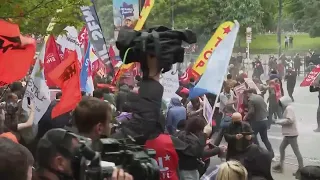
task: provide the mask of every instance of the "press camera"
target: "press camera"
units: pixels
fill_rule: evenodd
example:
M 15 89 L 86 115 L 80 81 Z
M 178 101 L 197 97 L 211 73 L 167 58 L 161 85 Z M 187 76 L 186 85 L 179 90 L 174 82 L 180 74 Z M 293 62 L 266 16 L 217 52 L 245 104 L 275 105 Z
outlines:
M 118 140 L 109 138 L 105 138 L 99 140 L 99 141 L 90 145 L 91 146 L 98 150 L 98 152 L 92 150 L 89 146 L 87 141 L 81 141 L 81 145 L 78 150 L 75 156 L 74 165 L 74 175 L 75 179 L 84 180 L 103 180 L 111 177 L 114 167 L 120 168 L 132 175 L 135 180 L 155 180 L 159 179 L 159 169 L 157 163 L 153 158 L 157 153 L 152 149 L 147 150 L 140 146 L 132 144 L 128 144 L 123 140 Z

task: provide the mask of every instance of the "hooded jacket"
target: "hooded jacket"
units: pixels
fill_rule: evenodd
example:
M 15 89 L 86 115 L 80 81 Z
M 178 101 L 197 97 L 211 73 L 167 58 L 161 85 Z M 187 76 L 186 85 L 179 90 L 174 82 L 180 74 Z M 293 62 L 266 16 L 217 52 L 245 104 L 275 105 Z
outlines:
M 280 124 L 282 127 L 282 132 L 283 136 L 299 136 L 296 124 L 296 118 L 292 104 L 292 102 L 291 98 L 287 97 L 283 97 L 281 98 L 280 99 L 280 105 L 283 109 L 284 111 L 283 115 L 283 119 L 278 120 L 277 119 L 276 124 Z
M 178 98 L 174 97 L 172 97 L 168 109 L 168 111 L 166 121 L 166 127 L 169 133 L 172 134 L 176 131 L 178 123 L 182 120 L 185 120 L 186 118 L 186 108 L 183 106 L 182 106 L 181 102 Z

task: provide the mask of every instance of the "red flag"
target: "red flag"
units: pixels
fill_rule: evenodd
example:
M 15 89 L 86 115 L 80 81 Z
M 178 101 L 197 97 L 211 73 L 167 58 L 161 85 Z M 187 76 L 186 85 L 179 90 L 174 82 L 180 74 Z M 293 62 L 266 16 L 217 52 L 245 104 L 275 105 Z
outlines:
M 78 39 L 80 43 L 80 46 L 85 50 L 87 49 L 89 40 L 88 33 L 86 26 L 84 26 L 80 32 L 78 36 Z
M 61 62 L 61 61 L 58 49 L 53 35 L 50 35 L 48 39 L 46 44 L 46 48 L 44 62 L 44 71 L 46 82 L 49 88 L 50 87 L 55 87 L 55 83 L 53 82 L 52 81 L 49 76 L 49 73 L 57 67 Z
M 29 69 L 32 64 L 36 49 L 35 44 L 35 40 L 31 38 L 25 37 L 21 35 L 18 25 L 14 24 L 1 20 L 0 21 L 0 27 L 6 27 L 4 28 L 0 28 L 0 87 L 18 80 L 22 79 L 27 73 Z
M 314 83 L 317 84 L 318 84 L 319 81 L 320 67 L 319 65 L 314 68 L 312 70 L 304 79 L 300 85 L 302 87 L 308 86 L 312 86 Z
M 109 54 L 109 57 L 111 61 L 112 66 L 115 67 L 119 62 L 120 61 L 116 60 L 116 57 L 115 52 L 112 46 L 110 44 L 109 48 L 109 52 L 108 50 Z
M 54 118 L 60 115 L 68 112 L 73 110 L 81 99 L 82 98 L 80 88 L 80 69 L 76 51 L 70 51 L 63 56 L 67 58 L 53 70 L 49 75 L 49 76 L 53 82 L 61 88 L 62 92 L 62 96 L 59 103 L 55 106 L 51 114 L 52 118 Z

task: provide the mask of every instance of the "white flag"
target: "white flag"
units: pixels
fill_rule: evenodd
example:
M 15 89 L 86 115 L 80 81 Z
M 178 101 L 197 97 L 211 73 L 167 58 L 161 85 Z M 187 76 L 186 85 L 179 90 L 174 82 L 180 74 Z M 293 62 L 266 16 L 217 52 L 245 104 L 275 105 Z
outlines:
M 62 46 L 61 47 L 61 50 L 64 54 L 66 48 L 70 50 L 78 52 L 77 53 L 78 59 L 81 64 L 82 60 L 82 51 L 80 45 L 80 43 L 78 39 L 78 32 L 76 28 L 72 26 L 67 26 L 64 30 L 66 31 L 66 35 L 59 35 L 56 41 L 58 45 Z
M 167 72 L 161 75 L 160 82 L 161 84 L 164 88 L 163 99 L 169 101 L 172 97 L 176 97 L 180 99 L 181 97 L 176 94 L 177 89 L 178 91 L 179 85 L 179 81 L 177 69 L 177 65 L 175 64 L 170 71 Z
M 32 103 L 34 103 L 35 107 L 35 117 L 34 124 L 38 124 L 38 123 L 44 114 L 47 110 L 51 102 L 50 97 L 50 92 L 45 80 L 44 74 L 43 67 L 46 45 L 44 44 L 39 56 L 38 57 L 28 82 L 24 97 L 23 96 L 22 108 L 29 113 L 30 109 L 28 108 L 28 104 L 27 97 L 29 97 L 30 98 Z

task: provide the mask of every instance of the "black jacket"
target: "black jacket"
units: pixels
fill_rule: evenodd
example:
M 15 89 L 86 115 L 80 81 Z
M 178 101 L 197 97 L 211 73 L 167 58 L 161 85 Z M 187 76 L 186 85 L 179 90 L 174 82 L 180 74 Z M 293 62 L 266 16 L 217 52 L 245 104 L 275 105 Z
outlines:
M 194 170 L 198 168 L 198 159 L 203 157 L 206 140 L 206 136 L 202 133 L 198 136 L 194 134 L 185 132 L 186 131 L 181 131 L 177 133 L 177 137 L 183 142 L 189 145 L 191 147 L 187 150 L 183 152 L 185 153 L 179 153 L 179 166 L 180 170 Z
M 225 138 L 228 143 L 227 155 L 229 158 L 240 155 L 241 154 L 246 151 L 247 147 L 251 144 L 251 139 L 250 141 L 245 138 L 245 134 L 243 133 L 253 134 L 253 132 L 250 125 L 249 124 L 245 122 L 240 122 L 242 123 L 231 123 L 224 133 L 224 136 Z M 239 139 L 240 140 L 236 139 L 236 134 L 242 134 L 244 135 L 243 138 Z

